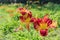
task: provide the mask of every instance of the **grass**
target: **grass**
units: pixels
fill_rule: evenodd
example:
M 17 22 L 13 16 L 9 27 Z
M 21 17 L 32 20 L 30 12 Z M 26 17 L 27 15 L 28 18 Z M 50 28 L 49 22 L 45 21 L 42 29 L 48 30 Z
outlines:
M 19 27 L 20 26 L 20 22 L 18 17 L 20 16 L 19 13 L 18 14 L 16 9 L 19 7 L 23 7 L 23 5 L 21 4 L 17 5 L 15 4 L 5 5 L 1 5 L 0 8 L 0 40 L 60 40 L 60 27 L 59 29 L 60 23 L 60 4 L 57 4 L 50 3 L 46 4 L 42 6 L 35 5 L 33 4 L 28 6 L 30 7 L 27 7 L 28 9 L 32 11 L 34 18 L 37 14 L 37 17 L 41 18 L 42 17 L 46 14 L 49 14 L 49 17 L 54 20 L 58 21 L 58 27 L 55 29 L 50 29 L 49 31 L 49 35 L 45 37 L 40 37 L 42 36 L 38 33 L 40 32 L 38 32 L 33 29 L 33 25 L 31 23 L 30 25 L 31 29 L 30 27 L 30 31 L 27 31 L 24 27 L 24 30 L 23 31 L 19 30 L 18 32 L 14 32 L 15 28 Z M 11 11 L 12 9 L 12 13 Z M 24 7 L 25 7 L 25 6 L 24 5 Z M 24 26 L 24 25 L 23 24 L 23 26 Z

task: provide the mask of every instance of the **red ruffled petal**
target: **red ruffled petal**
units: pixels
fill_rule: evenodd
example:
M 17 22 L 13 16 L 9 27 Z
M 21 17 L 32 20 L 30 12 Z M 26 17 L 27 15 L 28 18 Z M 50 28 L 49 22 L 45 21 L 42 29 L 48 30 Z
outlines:
M 42 36 L 47 36 L 48 34 L 48 30 L 40 30 L 41 37 Z
M 23 16 L 20 16 L 20 19 L 23 23 L 25 19 L 24 20 Z
M 52 20 L 50 19 L 49 18 L 47 13 L 43 18 L 42 21 L 46 23 L 47 23 L 48 27 L 51 23 L 52 25 Z
M 19 12 L 23 15 L 25 15 L 27 13 L 25 12 Z
M 32 17 L 32 13 L 30 11 L 28 14 L 28 17 L 32 18 L 30 17 Z
M 19 10 L 23 10 L 23 8 L 18 8 Z
M 49 19 L 45 22 L 49 25 L 48 26 L 52 24 L 52 20 Z
M 31 22 L 35 22 L 35 18 L 33 16 L 30 21 Z
M 57 21 L 53 21 L 51 25 L 48 26 L 51 28 L 56 28 L 57 26 Z

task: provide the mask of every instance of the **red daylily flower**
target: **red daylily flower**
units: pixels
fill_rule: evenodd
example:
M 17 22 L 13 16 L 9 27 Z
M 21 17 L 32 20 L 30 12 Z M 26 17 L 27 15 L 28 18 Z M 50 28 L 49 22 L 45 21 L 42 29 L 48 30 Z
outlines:
M 22 14 L 22 16 L 20 16 L 21 21 L 25 22 L 25 21 L 30 21 L 30 19 L 32 18 L 32 13 L 30 11 L 24 11 L 24 14 L 23 13 L 21 13 Z M 21 9 L 24 10 L 24 9 Z M 22 12 L 23 12 L 23 11 Z M 24 21 L 23 21 L 24 20 Z
M 23 15 L 21 16 L 20 16 L 20 20 L 27 25 L 26 26 L 26 27 L 29 31 L 29 27 L 30 21 L 32 17 L 32 13 L 28 10 L 24 8 L 19 8 L 20 15 L 21 14 Z
M 43 18 L 39 18 L 35 19 L 37 18 L 32 18 L 32 20 L 30 21 L 32 21 L 34 25 L 34 29 L 38 30 L 39 32 L 40 30 L 40 34 L 43 36 L 46 36 L 48 33 L 47 32 L 49 28 L 53 28 L 56 27 L 57 23 L 58 22 L 54 22 L 47 16 L 49 15 L 45 15 Z

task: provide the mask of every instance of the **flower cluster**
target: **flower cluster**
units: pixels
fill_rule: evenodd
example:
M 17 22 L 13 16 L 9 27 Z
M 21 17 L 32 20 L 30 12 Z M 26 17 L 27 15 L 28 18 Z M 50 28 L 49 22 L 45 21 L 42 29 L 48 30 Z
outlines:
M 27 29 L 29 30 L 29 24 L 32 23 L 33 23 L 34 27 L 34 29 L 40 32 L 41 36 L 47 36 L 48 32 L 49 29 L 52 28 L 56 28 L 57 24 L 57 22 L 52 20 L 48 17 L 50 15 L 46 14 L 43 18 L 37 18 L 32 16 L 32 12 L 24 8 L 18 8 L 19 11 L 21 15 L 20 18 L 21 22 L 26 24 Z

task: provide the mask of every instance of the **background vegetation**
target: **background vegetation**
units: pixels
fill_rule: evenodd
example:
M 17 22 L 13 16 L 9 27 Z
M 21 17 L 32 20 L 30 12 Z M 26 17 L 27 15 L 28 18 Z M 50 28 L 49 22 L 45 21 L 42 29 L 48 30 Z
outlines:
M 35 4 L 30 5 L 28 6 L 21 4 L 13 4 L 7 5 L 5 4 L 1 5 L 0 3 L 0 40 L 55 40 L 60 40 L 60 27 L 59 29 L 60 23 L 60 4 L 57 4 L 49 3 L 47 4 L 42 5 L 44 6 L 39 6 Z M 38 15 L 39 18 L 40 16 L 40 18 L 44 16 L 45 14 L 49 14 L 49 17 L 52 19 L 57 21 L 58 23 L 58 27 L 55 29 L 50 29 L 49 31 L 49 35 L 45 37 L 44 38 L 44 39 L 42 38 L 44 37 L 41 37 L 39 33 L 33 29 L 33 25 L 31 23 L 30 26 L 31 27 L 29 32 L 28 30 L 24 28 L 24 30 L 23 31 L 19 30 L 18 32 L 14 32 L 15 29 L 20 26 L 19 17 L 20 16 L 19 13 L 18 14 L 16 9 L 19 7 L 25 7 L 30 10 L 32 11 L 33 15 L 34 16 Z M 21 26 L 24 27 L 24 26 L 25 25 Z

